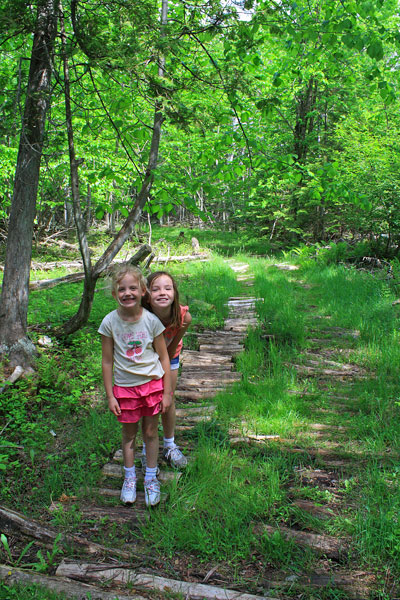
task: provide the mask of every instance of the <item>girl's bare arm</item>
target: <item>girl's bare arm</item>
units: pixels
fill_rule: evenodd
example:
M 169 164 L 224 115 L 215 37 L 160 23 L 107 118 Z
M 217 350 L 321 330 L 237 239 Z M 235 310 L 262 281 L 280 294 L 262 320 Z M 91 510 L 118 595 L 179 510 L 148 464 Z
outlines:
M 112 373 L 113 371 L 113 352 L 114 346 L 112 338 L 102 335 L 102 368 L 103 380 L 108 402 L 109 409 L 114 415 L 118 416 L 121 414 L 121 410 L 117 401 L 113 393 Z
M 163 368 L 164 372 L 163 380 L 164 384 L 164 388 L 162 406 L 162 412 L 165 413 L 169 408 L 172 402 L 171 376 L 170 367 L 170 359 L 168 354 L 164 336 L 161 334 L 154 338 L 153 344 L 154 349 L 159 356 L 161 364 Z
M 169 357 L 173 358 L 179 343 L 183 337 L 185 333 L 191 324 L 192 318 L 188 310 L 184 316 L 182 326 L 178 330 L 174 337 L 171 341 L 167 348 Z

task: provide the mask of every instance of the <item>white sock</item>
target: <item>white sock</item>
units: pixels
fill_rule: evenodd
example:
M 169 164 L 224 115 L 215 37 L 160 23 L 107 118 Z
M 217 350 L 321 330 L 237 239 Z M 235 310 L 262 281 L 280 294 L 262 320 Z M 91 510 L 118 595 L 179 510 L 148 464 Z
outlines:
M 125 478 L 135 478 L 136 476 L 136 471 L 134 466 L 130 468 L 128 468 L 124 466 L 125 476 Z
M 153 468 L 146 467 L 145 479 L 145 482 L 147 482 L 153 479 L 156 479 L 157 473 L 157 467 Z
M 165 438 L 164 436 L 163 441 L 163 445 L 164 449 L 174 448 L 175 446 L 174 437 L 170 438 Z
M 146 446 L 145 442 L 143 442 L 142 453 L 142 455 L 146 455 Z

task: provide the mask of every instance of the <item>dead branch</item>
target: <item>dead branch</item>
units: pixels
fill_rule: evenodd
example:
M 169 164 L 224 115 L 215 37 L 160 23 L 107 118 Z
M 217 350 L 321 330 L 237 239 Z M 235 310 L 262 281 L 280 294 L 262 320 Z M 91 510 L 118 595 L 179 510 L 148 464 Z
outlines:
M 15 535 L 20 535 L 35 539 L 42 545 L 48 548 L 52 548 L 59 533 L 53 529 L 43 525 L 38 521 L 27 518 L 22 514 L 0 505 L 0 531 Z M 134 554 L 117 549 L 111 549 L 75 535 L 63 534 L 60 540 L 60 544 L 72 545 L 89 554 L 111 554 L 120 558 L 129 559 Z
M 59 278 L 42 280 L 33 282 L 30 283 L 29 287 L 30 291 L 36 291 L 44 289 L 49 289 L 63 283 L 75 283 L 83 280 L 85 276 L 84 272 L 79 272 L 64 276 Z M 128 261 L 131 264 L 136 265 L 142 261 L 151 251 L 150 245 L 144 244 L 139 249 Z M 102 276 L 107 275 L 118 263 L 114 263 L 100 275 Z M 80 267 L 83 263 L 78 263 Z
M 88 584 L 63 579 L 63 578 L 51 576 L 29 572 L 22 569 L 12 567 L 5 565 L 0 565 L 0 580 L 4 580 L 7 585 L 14 584 L 30 585 L 33 584 L 39 585 L 61 595 L 62 594 L 69 598 L 76 598 L 80 600 L 84 598 L 90 598 L 93 600 L 114 600 L 116 596 L 115 592 L 108 592 Z M 128 596 L 118 593 L 118 600 L 146 600 L 137 594 Z
M 30 291 L 38 291 L 52 288 L 60 284 L 67 283 L 74 283 L 82 281 L 85 276 L 83 272 L 78 272 L 58 278 L 34 281 L 29 284 Z M 207 254 L 196 255 L 161 257 L 154 258 L 154 255 L 150 254 L 149 260 L 145 263 L 144 268 L 148 268 L 151 262 L 158 263 L 166 263 L 171 261 L 180 262 L 195 260 L 207 259 Z M 151 252 L 151 248 L 146 244 L 139 248 L 138 252 L 130 258 L 128 262 L 135 265 L 139 263 Z M 83 263 L 69 263 L 65 264 L 59 263 L 48 263 L 47 268 L 53 264 L 53 268 L 61 266 L 70 267 L 79 266 Z M 114 263 L 100 275 L 105 277 L 118 263 Z
M 134 572 L 132 569 L 127 569 L 121 568 L 117 565 L 109 565 L 103 564 L 100 571 L 100 565 L 83 563 L 68 563 L 63 561 L 57 569 L 56 574 L 63 577 L 67 577 L 81 581 L 107 581 L 119 586 L 130 584 L 139 590 L 154 591 L 182 594 L 187 598 L 191 600 L 264 600 L 268 599 L 273 600 L 270 595 L 262 597 L 247 593 L 243 593 L 239 591 L 200 583 L 181 581 L 162 577 L 151 574 Z
M 276 532 L 280 533 L 284 539 L 291 541 L 303 547 L 307 547 L 322 555 L 335 560 L 340 560 L 348 554 L 349 550 L 349 544 L 347 540 L 339 539 L 330 536 L 315 534 L 304 531 L 293 530 L 283 526 L 277 528 L 263 524 L 262 526 L 256 526 L 256 529 L 259 533 L 264 532 L 271 536 Z
M 43 240 L 39 243 L 42 245 L 48 245 L 55 244 L 62 248 L 67 248 L 75 251 L 79 250 L 77 244 L 71 244 L 66 242 L 62 240 L 59 240 L 47 238 L 46 240 Z

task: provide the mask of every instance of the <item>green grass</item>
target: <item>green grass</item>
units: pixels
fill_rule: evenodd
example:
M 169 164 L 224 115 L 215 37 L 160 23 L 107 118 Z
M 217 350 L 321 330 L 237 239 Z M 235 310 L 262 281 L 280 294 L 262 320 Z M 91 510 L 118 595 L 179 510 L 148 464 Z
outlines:
M 8 585 L 4 582 L 0 581 L 0 600 L 67 600 L 68 596 L 59 592 L 54 592 L 39 585 Z
M 236 369 L 242 373 L 242 380 L 212 400 L 218 406 L 215 420 L 199 425 L 191 434 L 194 458 L 182 479 L 169 485 L 169 500 L 162 509 L 151 513 L 151 519 L 129 532 L 131 539 L 146 540 L 147 548 L 173 569 L 174 556 L 191 556 L 204 563 L 223 562 L 238 579 L 241 565 L 258 561 L 289 573 L 311 572 L 316 563 L 315 555 L 283 540 L 278 533 L 270 537 L 258 529 L 264 523 L 275 526 L 293 524 L 322 533 L 350 536 L 357 565 L 400 577 L 400 530 L 398 521 L 400 490 L 400 383 L 399 308 L 391 306 L 394 294 L 388 283 L 352 269 L 298 257 L 299 271 L 278 271 L 271 259 L 247 258 L 242 254 L 235 258 L 248 261 L 255 276 L 253 292 L 258 298 L 259 326 L 247 336 L 244 352 L 236 358 Z M 0 395 L 0 411 L 5 443 L 0 444 L 1 501 L 23 511 L 40 513 L 63 493 L 81 498 L 97 485 L 101 465 L 108 461 L 119 444 L 120 428 L 104 406 L 100 364 L 101 349 L 97 328 L 104 315 L 115 307 L 105 282 L 100 283 L 88 325 L 69 339 L 41 353 L 36 377 L 18 383 L 8 392 Z M 241 292 L 233 273 L 220 256 L 209 262 L 167 265 L 178 280 L 182 303 L 188 303 L 193 317 L 192 331 L 220 327 L 227 315 L 226 299 Z M 298 472 L 301 467 L 324 468 L 323 459 L 313 459 L 307 448 L 339 441 L 335 454 L 356 457 L 350 472 L 344 475 L 340 514 L 323 520 L 307 516 L 293 505 L 293 497 L 313 500 L 324 506 L 334 501 L 331 492 L 299 483 Z M 307 338 L 328 338 L 330 326 L 359 332 L 359 336 L 344 335 L 334 340 L 331 360 L 354 363 L 365 369 L 363 378 L 319 388 L 309 379 L 298 377 L 291 364 L 304 362 L 313 345 Z M 58 325 L 76 310 L 82 286 L 74 284 L 32 294 L 29 318 L 31 326 L 37 322 Z M 229 430 L 235 427 L 239 436 L 248 429 L 259 435 L 277 435 L 280 439 L 253 446 L 229 446 Z M 307 429 L 315 422 L 330 426 L 323 442 L 316 442 Z M 115 528 L 106 540 L 112 546 L 122 545 L 128 534 L 124 528 Z M 152 235 L 163 235 L 172 246 L 174 235 L 184 251 L 179 231 L 163 229 Z M 195 235 L 204 245 L 214 232 L 190 230 L 184 236 Z M 330 599 L 345 597 L 337 590 L 327 589 L 314 597 Z M 332 410 L 332 399 L 336 394 L 346 398 L 338 411 Z M 223 236 L 215 235 L 214 249 L 222 254 Z M 71 524 L 78 529 L 82 524 L 78 506 Z M 71 527 L 66 516 L 55 517 L 59 526 Z M 194 347 L 195 341 L 189 330 L 184 346 Z M 290 452 L 292 438 L 296 440 L 297 453 Z M 257 582 L 245 582 L 249 592 Z M 350 353 L 339 353 L 342 346 Z

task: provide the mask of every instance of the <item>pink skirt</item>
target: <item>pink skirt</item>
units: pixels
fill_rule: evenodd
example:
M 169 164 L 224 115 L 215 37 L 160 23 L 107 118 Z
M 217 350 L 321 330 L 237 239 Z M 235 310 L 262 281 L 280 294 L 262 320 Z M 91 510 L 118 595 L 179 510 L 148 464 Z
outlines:
M 113 392 L 115 397 L 118 401 L 121 411 L 121 415 L 117 417 L 118 421 L 122 423 L 136 423 L 144 416 L 154 416 L 161 412 L 162 408 L 163 390 L 163 378 L 151 381 L 138 386 L 130 387 L 123 387 L 116 385 L 113 386 Z

